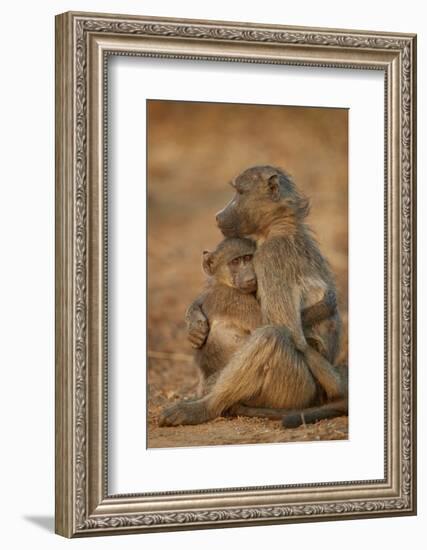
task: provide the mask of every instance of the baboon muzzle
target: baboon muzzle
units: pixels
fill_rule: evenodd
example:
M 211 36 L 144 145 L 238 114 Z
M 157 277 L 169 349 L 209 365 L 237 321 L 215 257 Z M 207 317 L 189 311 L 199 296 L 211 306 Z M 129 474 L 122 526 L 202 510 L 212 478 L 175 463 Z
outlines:
M 240 286 L 241 290 L 245 291 L 246 292 L 255 292 L 257 289 L 257 281 L 255 278 L 251 278 L 253 279 L 243 281 Z
M 237 221 L 235 212 L 232 206 L 230 204 L 216 214 L 216 222 L 218 227 L 221 231 L 225 237 L 230 237 L 237 236 Z

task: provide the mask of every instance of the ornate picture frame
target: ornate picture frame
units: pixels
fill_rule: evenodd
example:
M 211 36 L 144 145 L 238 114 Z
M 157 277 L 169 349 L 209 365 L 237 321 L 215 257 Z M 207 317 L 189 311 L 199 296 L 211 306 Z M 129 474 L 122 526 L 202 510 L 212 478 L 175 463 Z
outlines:
M 344 519 L 408 515 L 416 514 L 416 81 L 416 36 L 409 34 L 288 27 L 229 22 L 202 21 L 70 12 L 56 16 L 56 445 L 56 533 L 68 537 Z M 385 420 L 384 479 L 293 485 L 118 495 L 108 493 L 106 330 L 105 268 L 107 263 L 105 196 L 107 136 L 106 128 L 107 60 L 110 55 L 258 63 L 373 70 L 385 73 L 384 114 L 386 306 L 385 311 Z

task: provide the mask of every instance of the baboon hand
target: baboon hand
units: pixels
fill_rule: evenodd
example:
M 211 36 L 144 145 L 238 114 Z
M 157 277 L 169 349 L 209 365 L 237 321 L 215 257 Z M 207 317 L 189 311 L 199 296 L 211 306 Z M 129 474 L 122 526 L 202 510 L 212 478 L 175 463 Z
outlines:
M 207 320 L 204 315 L 200 311 L 197 315 L 193 313 L 192 319 L 187 325 L 188 334 L 188 338 L 193 348 L 197 349 L 202 347 L 205 342 L 209 332 L 209 325 Z
M 207 421 L 210 419 L 205 405 L 202 401 L 194 401 L 190 402 L 181 402 L 167 408 L 163 412 L 159 420 L 159 426 L 169 426 L 190 425 L 199 424 Z
M 296 337 L 294 338 L 294 342 L 296 349 L 302 353 L 305 353 L 308 347 L 307 341 L 306 340 L 302 334 L 300 337 Z

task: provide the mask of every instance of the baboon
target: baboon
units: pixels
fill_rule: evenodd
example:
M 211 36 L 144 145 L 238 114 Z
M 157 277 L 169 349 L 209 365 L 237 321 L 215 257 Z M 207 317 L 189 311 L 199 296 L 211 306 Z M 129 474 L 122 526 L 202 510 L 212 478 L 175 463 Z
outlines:
M 250 237 L 258 244 L 253 260 L 258 287 L 257 294 L 261 309 L 262 326 L 252 332 L 222 370 L 207 395 L 190 402 L 181 402 L 167 409 L 160 420 L 163 425 L 196 424 L 213 419 L 232 407 L 245 407 L 249 409 L 287 410 L 293 423 L 306 409 L 312 419 L 315 406 L 315 419 L 329 417 L 332 402 L 338 414 L 346 413 L 347 405 L 345 377 L 334 366 L 339 346 L 341 326 L 339 311 L 305 329 L 302 323 L 302 310 L 320 301 L 325 294 L 336 293 L 332 273 L 305 221 L 309 210 L 309 202 L 299 191 L 288 174 L 272 166 L 256 166 L 246 170 L 231 183 L 235 191 L 233 199 L 216 217 L 218 226 L 225 237 Z M 322 404 L 324 397 L 328 403 Z
M 228 362 L 243 340 L 256 328 L 261 325 L 261 310 L 255 294 L 257 286 L 252 259 L 256 246 L 254 242 L 248 239 L 230 238 L 222 241 L 213 252 L 203 251 L 202 267 L 208 276 L 207 286 L 205 290 L 188 309 L 186 315 L 187 320 L 191 323 L 192 312 L 202 309 L 208 321 L 210 330 L 204 345 L 195 351 L 195 361 L 200 370 L 201 378 L 198 392 L 199 396 L 205 394 L 214 383 L 220 371 Z
M 202 309 L 210 328 L 206 341 L 195 353 L 195 363 L 199 367 L 201 378 L 198 391 L 199 397 L 207 393 L 217 379 L 219 372 L 223 369 L 245 339 L 258 327 L 262 325 L 261 309 L 256 297 L 257 282 L 252 259 L 256 249 L 254 241 L 241 238 L 226 238 L 211 252 L 204 250 L 202 260 L 202 267 L 208 277 L 206 289 L 189 307 L 186 313 L 186 319 L 191 331 L 191 325 L 198 322 L 198 314 Z M 335 296 L 330 293 L 323 300 L 303 311 L 302 316 L 303 326 L 308 327 L 333 314 L 336 308 Z

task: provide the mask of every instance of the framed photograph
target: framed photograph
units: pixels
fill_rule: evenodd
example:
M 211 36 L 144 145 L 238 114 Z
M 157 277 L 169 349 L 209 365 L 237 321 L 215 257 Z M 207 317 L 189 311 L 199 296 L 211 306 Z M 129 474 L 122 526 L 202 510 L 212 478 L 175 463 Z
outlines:
M 416 36 L 409 34 L 308 28 L 69 12 L 56 17 L 56 533 L 68 537 L 406 515 L 416 514 L 416 187 Z

